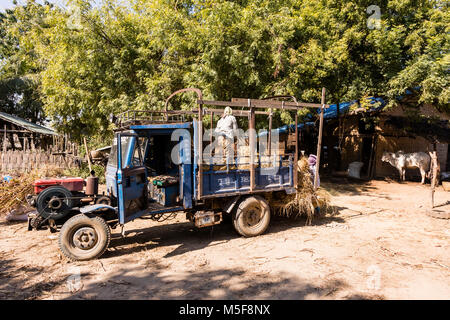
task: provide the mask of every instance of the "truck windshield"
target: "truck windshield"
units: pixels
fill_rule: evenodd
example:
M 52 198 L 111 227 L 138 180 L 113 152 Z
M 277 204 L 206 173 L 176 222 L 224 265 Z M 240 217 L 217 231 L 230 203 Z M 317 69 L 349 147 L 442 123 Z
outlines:
M 117 167 L 117 137 L 114 137 L 113 143 L 110 154 L 108 165 L 109 166 Z M 121 155 L 122 163 L 125 159 L 125 157 L 129 148 L 129 144 L 131 143 L 131 137 L 129 136 L 123 136 L 122 138 L 121 136 L 122 144 Z
M 128 164 L 128 167 L 135 167 L 143 165 L 143 159 L 142 159 L 145 154 L 145 150 L 147 143 L 147 138 L 143 137 L 139 137 L 139 138 L 134 147 L 132 154 L 131 163 Z M 125 166 L 126 158 L 128 154 L 129 149 L 132 142 L 132 136 L 121 136 L 122 143 L 121 156 L 122 162 L 122 166 Z M 117 137 L 115 137 L 113 143 L 108 164 L 108 166 L 117 167 Z

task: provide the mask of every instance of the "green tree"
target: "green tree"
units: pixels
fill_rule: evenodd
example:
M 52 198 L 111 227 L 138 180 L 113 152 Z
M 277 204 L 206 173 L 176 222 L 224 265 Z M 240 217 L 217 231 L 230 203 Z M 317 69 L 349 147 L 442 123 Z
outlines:
M 258 98 L 271 95 L 290 94 L 301 100 L 320 102 L 321 87 L 327 87 L 327 103 L 347 101 L 370 95 L 385 97 L 394 106 L 407 89 L 415 91 L 418 103 L 429 103 L 448 113 L 449 14 L 447 2 L 436 0 L 387 0 L 379 2 L 380 17 L 374 28 L 368 25 L 372 1 L 304 0 L 243 0 L 239 1 L 211 0 L 137 0 L 119 1 L 105 0 L 95 7 L 86 0 L 68 0 L 68 9 L 49 5 L 40 6 L 29 0 L 26 6 L 17 6 L 11 13 L 13 18 L 2 18 L 2 56 L 1 79 L 9 79 L 15 66 L 18 76 L 33 75 L 33 93 L 39 92 L 37 99 L 43 103 L 43 109 L 58 129 L 78 137 L 87 134 L 108 140 L 112 132 L 108 116 L 132 109 L 162 109 L 165 99 L 171 92 L 184 87 L 200 87 L 207 98 L 225 100 L 234 97 Z M 173 108 L 191 108 L 193 99 L 183 96 L 174 101 Z M 290 113 L 277 113 L 274 125 L 293 122 Z
M 21 21 L 18 20 L 17 10 L 7 10 L 3 13 L 0 12 L 0 33 L 1 37 L 0 44 L 0 110 L 7 113 L 14 114 L 34 122 L 43 122 L 45 119 L 42 109 L 42 102 L 39 90 L 39 73 L 41 71 L 36 62 L 38 58 L 32 48 L 28 46 L 22 46 L 20 43 L 23 37 L 42 17 L 45 14 L 42 6 L 33 3 L 19 8 L 23 11 L 25 19 Z

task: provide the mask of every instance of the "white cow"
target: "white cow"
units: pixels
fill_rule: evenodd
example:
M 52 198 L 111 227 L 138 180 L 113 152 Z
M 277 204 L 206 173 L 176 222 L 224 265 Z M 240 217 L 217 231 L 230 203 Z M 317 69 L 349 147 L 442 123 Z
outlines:
M 389 152 L 384 152 L 381 160 L 384 162 L 387 162 L 399 170 L 400 180 L 405 182 L 405 174 L 406 168 L 412 168 L 416 167 L 419 168 L 422 178 L 421 183 L 424 184 L 426 175 L 430 168 L 430 164 L 431 158 L 426 152 L 405 153 L 403 151 L 399 151 L 395 153 Z

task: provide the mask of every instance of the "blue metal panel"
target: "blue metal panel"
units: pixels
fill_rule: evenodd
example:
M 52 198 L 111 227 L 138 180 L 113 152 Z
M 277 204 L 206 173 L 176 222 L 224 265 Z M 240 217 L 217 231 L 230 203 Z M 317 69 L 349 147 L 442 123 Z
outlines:
M 184 148 L 180 148 L 180 156 L 181 162 L 180 173 L 181 177 L 180 186 L 180 195 L 182 196 L 184 208 L 189 209 L 187 208 L 192 208 L 192 175 L 191 152 L 191 143 L 189 140 L 188 144 L 189 152 L 187 153 L 184 152 Z M 182 144 L 183 136 L 181 136 L 180 141 Z
M 91 205 L 85 206 L 80 208 L 80 212 L 84 214 L 94 212 L 100 210 L 108 209 L 117 212 L 117 208 L 115 208 L 111 206 L 103 204 L 93 204 L 95 205 Z
M 250 170 L 210 171 L 204 172 L 203 181 L 203 187 L 204 185 L 203 193 L 205 196 L 212 195 L 241 192 L 248 192 L 250 189 Z M 292 165 L 280 167 L 279 166 L 277 174 L 261 174 L 261 168 L 255 168 L 255 177 L 257 181 L 256 189 L 259 191 L 266 189 L 283 188 L 291 187 L 293 184 Z
M 192 164 L 184 164 L 182 165 L 183 175 L 182 173 L 183 179 L 182 183 L 183 187 L 183 207 L 187 209 L 192 208 L 192 201 L 193 197 L 192 188 Z
M 199 137 L 198 128 L 198 122 L 194 118 L 193 123 L 193 127 L 194 135 L 193 133 L 194 145 L 194 150 L 193 173 L 192 171 L 193 179 L 193 199 L 197 199 L 197 176 L 198 168 L 199 150 L 198 141 Z
M 124 225 L 125 221 L 124 213 L 125 211 L 124 189 L 123 187 L 122 166 L 122 159 L 121 155 L 122 153 L 121 136 L 119 133 L 117 136 L 117 192 L 119 216 L 119 223 Z
M 119 222 L 121 225 L 130 220 L 130 217 L 133 213 L 129 207 L 129 202 L 144 197 L 147 184 L 147 173 L 144 166 L 132 167 L 132 159 L 137 138 L 134 132 L 129 132 L 127 133 L 119 133 L 117 136 L 117 187 Z M 130 140 L 123 158 L 122 157 L 122 137 L 128 137 Z
M 168 207 L 172 206 L 176 204 L 176 199 L 178 195 L 178 185 L 173 185 L 171 186 L 161 187 L 159 188 L 160 192 L 158 192 L 158 199 L 156 199 L 158 203 L 166 207 Z

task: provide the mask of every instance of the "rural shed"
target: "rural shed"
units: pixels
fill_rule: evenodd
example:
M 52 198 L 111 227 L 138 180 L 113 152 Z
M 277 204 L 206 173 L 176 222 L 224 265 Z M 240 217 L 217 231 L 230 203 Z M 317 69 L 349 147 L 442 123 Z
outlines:
M 387 163 L 381 162 L 382 152 L 395 152 L 401 150 L 405 152 L 428 152 L 436 149 L 442 172 L 450 170 L 450 117 L 444 113 L 440 113 L 430 105 L 421 105 L 411 109 L 406 104 L 390 109 L 378 108 L 371 110 L 365 110 L 358 108 L 349 108 L 328 120 L 324 133 L 326 159 L 325 164 L 328 173 L 346 171 L 351 162 L 360 162 L 364 164 L 361 170 L 362 177 L 373 178 L 390 176 L 396 178 L 398 174 L 397 170 Z M 418 168 L 417 170 L 407 170 L 406 175 L 410 178 L 420 177 Z M 413 110 L 417 115 L 410 117 Z
M 53 130 L 44 126 L 31 122 L 20 117 L 2 112 L 0 112 L 0 132 L 2 132 L 2 138 L 0 142 L 2 147 L 1 150 L 5 151 L 10 150 L 22 150 L 38 148 L 42 148 L 44 149 L 53 144 L 53 138 L 59 135 Z

